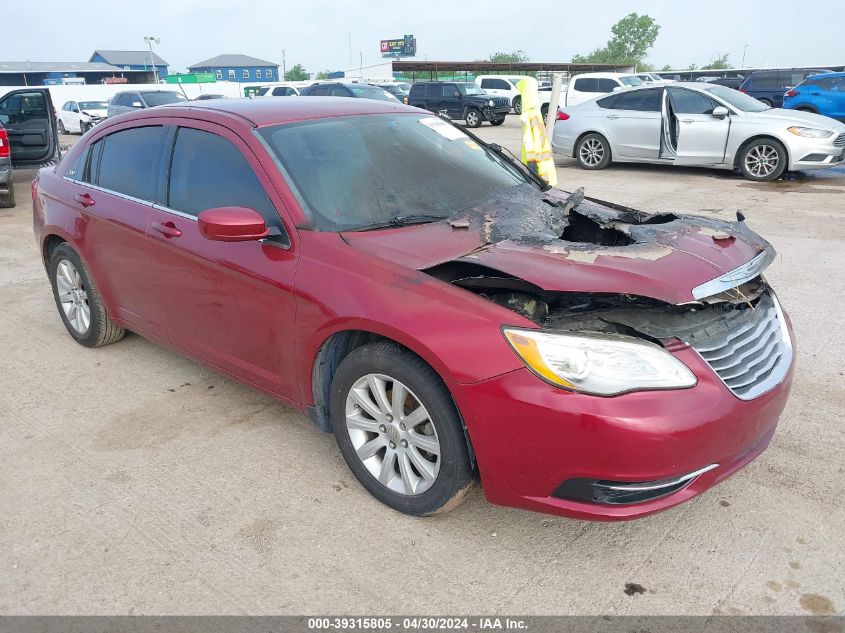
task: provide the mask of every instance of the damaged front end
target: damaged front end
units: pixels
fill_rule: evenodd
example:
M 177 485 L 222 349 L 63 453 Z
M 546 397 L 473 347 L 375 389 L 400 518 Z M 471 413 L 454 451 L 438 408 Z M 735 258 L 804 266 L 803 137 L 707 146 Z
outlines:
M 544 380 L 563 389 L 606 396 L 641 390 L 689 388 L 696 383 L 695 375 L 671 353 L 687 347 L 695 350 L 737 398 L 751 401 L 781 383 L 791 367 L 793 350 L 788 329 L 776 296 L 761 274 L 776 255 L 770 244 L 748 228 L 739 214 L 736 223 L 674 214 L 649 214 L 585 198 L 581 190 L 569 195 L 547 191 L 540 207 L 519 196 L 475 209 L 451 220 L 452 231 L 478 229 L 482 244 L 461 257 L 426 268 L 427 274 L 481 296 L 530 320 L 540 328 L 505 327 L 502 332 L 527 367 Z

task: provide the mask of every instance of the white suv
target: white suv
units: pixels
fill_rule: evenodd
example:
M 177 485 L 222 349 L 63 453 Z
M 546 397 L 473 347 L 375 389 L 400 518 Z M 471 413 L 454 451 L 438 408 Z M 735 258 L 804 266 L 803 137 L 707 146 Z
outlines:
M 643 81 L 634 74 L 614 73 L 586 73 L 574 76 L 567 87 L 565 105 L 572 106 L 608 93 L 642 85 Z
M 89 100 L 87 101 L 67 101 L 57 115 L 59 133 L 63 134 L 73 132 L 84 133 L 98 123 L 107 118 L 108 102 L 100 100 Z
M 516 114 L 521 114 L 522 109 L 521 102 L 521 97 L 517 86 L 519 81 L 525 76 L 482 75 L 475 78 L 475 83 L 486 93 L 492 96 L 499 97 L 505 97 L 509 99 L 513 109 Z M 545 118 L 551 96 L 551 91 L 539 91 L 542 114 Z

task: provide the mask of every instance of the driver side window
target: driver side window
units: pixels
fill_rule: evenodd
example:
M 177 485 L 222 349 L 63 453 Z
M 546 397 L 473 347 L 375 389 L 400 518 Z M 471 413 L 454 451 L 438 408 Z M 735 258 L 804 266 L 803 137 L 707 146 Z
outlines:
M 696 92 L 679 88 L 669 88 L 669 92 L 673 109 L 676 114 L 712 114 L 713 110 L 718 105 L 710 99 Z

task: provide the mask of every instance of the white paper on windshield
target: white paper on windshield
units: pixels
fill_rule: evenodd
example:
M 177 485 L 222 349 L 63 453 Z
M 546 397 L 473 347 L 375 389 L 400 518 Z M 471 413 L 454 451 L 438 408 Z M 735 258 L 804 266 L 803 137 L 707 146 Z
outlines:
M 446 122 L 436 117 L 427 117 L 419 120 L 421 124 L 425 125 L 445 138 L 449 140 L 457 140 L 467 138 L 460 130 Z

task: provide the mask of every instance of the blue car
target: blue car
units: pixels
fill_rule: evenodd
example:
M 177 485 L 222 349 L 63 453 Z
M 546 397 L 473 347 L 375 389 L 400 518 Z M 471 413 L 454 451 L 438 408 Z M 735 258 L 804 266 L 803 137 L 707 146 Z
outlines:
M 783 108 L 816 113 L 823 115 L 845 122 L 845 72 L 840 72 L 812 76 L 785 93 Z
M 830 70 L 822 69 L 796 68 L 787 69 L 756 71 L 746 77 L 739 90 L 771 107 L 778 108 L 782 107 L 785 92 L 798 85 L 808 77 L 822 73 L 830 73 Z

